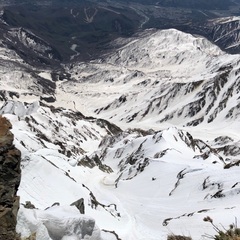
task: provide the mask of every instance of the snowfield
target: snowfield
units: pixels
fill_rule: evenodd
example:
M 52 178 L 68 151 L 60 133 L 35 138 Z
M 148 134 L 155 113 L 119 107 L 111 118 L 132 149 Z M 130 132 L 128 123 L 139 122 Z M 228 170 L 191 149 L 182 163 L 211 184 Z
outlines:
M 64 240 L 68 239 L 115 240 L 165 240 L 170 233 L 191 236 L 194 240 L 207 239 L 206 234 L 215 234 L 210 224 L 203 221 L 203 217 L 210 216 L 217 225 L 226 227 L 240 217 L 240 136 L 239 132 L 240 86 L 239 55 L 228 55 L 204 38 L 172 29 L 162 31 L 149 30 L 137 37 L 114 53 L 103 58 L 89 63 L 78 63 L 66 67 L 66 72 L 71 74 L 71 78 L 53 80 L 51 72 L 42 70 L 32 74 L 27 71 L 20 75 L 17 71 L 3 73 L 0 83 L 2 89 L 0 114 L 4 114 L 12 123 L 16 147 L 22 151 L 22 178 L 18 193 L 20 197 L 21 205 L 18 215 L 17 230 L 24 238 L 36 233 L 37 240 Z M 81 203 L 81 208 L 71 205 L 78 199 Z M 51 96 L 55 100 L 51 102 L 47 101 Z

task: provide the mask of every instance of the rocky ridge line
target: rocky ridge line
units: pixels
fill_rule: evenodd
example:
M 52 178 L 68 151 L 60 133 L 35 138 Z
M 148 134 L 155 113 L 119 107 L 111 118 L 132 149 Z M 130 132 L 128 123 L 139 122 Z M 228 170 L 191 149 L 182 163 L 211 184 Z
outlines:
M 4 117 L 0 116 L 0 177 L 0 236 L 0 240 L 18 240 L 19 238 L 15 230 L 17 221 L 17 214 L 19 206 L 19 198 L 16 194 L 20 183 L 21 174 L 20 165 L 21 154 L 19 150 L 15 148 L 13 144 L 14 136 L 10 131 L 12 127 L 11 123 Z

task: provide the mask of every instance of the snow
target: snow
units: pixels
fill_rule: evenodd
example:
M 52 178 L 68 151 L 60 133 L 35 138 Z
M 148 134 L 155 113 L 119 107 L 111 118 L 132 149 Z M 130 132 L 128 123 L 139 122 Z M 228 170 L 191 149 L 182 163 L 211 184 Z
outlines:
M 71 74 L 72 80 L 58 81 L 55 94 L 56 100 L 51 107 L 38 102 L 43 90 L 38 86 L 36 79 L 30 74 L 19 69 L 9 73 L 5 67 L 1 76 L 1 88 L 7 91 L 16 91 L 21 95 L 3 103 L 0 112 L 13 122 L 14 144 L 22 151 L 22 178 L 18 192 L 21 203 L 18 219 L 17 230 L 24 238 L 35 232 L 38 240 L 72 239 L 117 240 L 112 230 L 123 240 L 155 240 L 164 239 L 171 233 L 191 236 L 195 240 L 205 239 L 204 234 L 214 234 L 211 224 L 202 221 L 204 217 L 210 216 L 216 224 L 221 224 L 226 227 L 233 222 L 240 213 L 239 194 L 239 177 L 240 171 L 238 165 L 226 169 L 226 165 L 239 160 L 239 76 L 239 55 L 228 55 L 202 37 L 193 36 L 171 29 L 162 31 L 150 31 L 133 40 L 116 52 L 98 61 L 74 64 L 72 69 L 64 69 Z M 94 162 L 94 156 L 113 171 L 103 171 L 97 164 L 91 167 L 79 164 L 84 157 Z M 121 127 L 124 132 L 108 133 L 109 127 L 98 124 L 100 117 Z M 78 208 L 69 205 L 82 197 L 86 214 L 80 214 Z M 52 81 L 50 71 L 37 70 L 38 76 Z M 36 209 L 27 209 L 23 206 L 27 200 L 35 205 Z M 220 144 L 214 140 L 221 136 L 232 137 L 231 141 L 220 140 Z M 202 122 L 195 126 L 187 124 L 202 117 Z M 92 232 L 88 234 L 82 233 L 90 228 Z M 213 116 L 213 122 L 208 121 Z M 30 41 L 30 45 L 36 44 Z
M 220 104 L 226 96 L 226 89 L 232 87 L 234 83 L 238 78 L 236 71 L 239 67 L 239 55 L 228 55 L 202 37 L 198 37 L 187 34 L 172 29 L 161 31 L 150 31 L 135 39 L 122 48 L 105 59 L 100 61 L 93 61 L 89 64 L 78 63 L 74 65 L 70 72 L 75 81 L 65 81 L 58 85 L 57 94 L 57 101 L 53 104 L 56 106 L 60 105 L 67 108 L 76 109 L 82 112 L 86 115 L 104 118 L 109 120 L 115 123 L 124 129 L 131 127 L 137 127 L 145 129 L 152 128 L 157 130 L 171 126 L 186 127 L 193 120 L 192 116 L 188 117 L 190 111 L 201 104 L 199 95 L 205 93 L 207 88 L 214 92 L 216 88 L 213 87 L 222 72 L 218 69 L 226 69 L 230 66 L 234 66 L 230 73 L 226 86 L 222 86 L 221 93 L 217 95 L 216 101 L 206 94 L 204 100 L 205 104 L 199 112 L 195 114 L 194 119 L 196 120 L 203 117 L 203 123 L 209 126 L 208 120 L 216 110 L 217 112 L 216 117 L 221 125 L 229 125 L 228 121 L 223 121 L 228 113 L 224 110 L 218 110 Z M 228 95 L 227 106 L 231 103 L 233 108 L 237 103 L 238 93 L 233 96 Z M 208 114 L 206 114 L 207 108 L 213 104 Z M 121 97 L 126 97 L 126 101 L 120 101 Z M 215 128 L 218 124 L 212 124 L 210 128 Z M 165 120 L 167 116 L 173 118 Z M 193 87 L 199 83 L 199 87 Z M 195 102 L 194 107 L 190 104 Z
M 38 74 L 40 77 L 50 80 L 52 80 L 51 73 L 46 72 L 42 72 Z
M 191 147 L 186 133 L 182 133 L 176 128 L 170 128 L 162 132 L 141 136 L 135 133 L 131 134 L 127 133 L 123 136 L 122 140 L 118 139 L 105 149 L 104 145 L 98 149 L 107 154 L 102 160 L 104 164 L 108 165 L 115 171 L 110 174 L 102 172 L 98 168 L 88 169 L 71 163 L 76 160 L 67 157 L 58 152 L 59 148 L 52 143 L 45 149 L 34 134 L 28 141 L 25 134 L 29 135 L 27 128 L 19 119 L 9 114 L 5 116 L 10 118 L 14 125 L 13 131 L 16 137 L 16 145 L 20 147 L 20 141 L 23 141 L 25 146 L 30 145 L 32 150 L 28 152 L 29 147 L 23 151 L 22 172 L 22 178 L 19 193 L 21 197 L 21 204 L 30 201 L 40 210 L 28 210 L 21 207 L 19 214 L 18 229 L 25 236 L 37 231 L 37 239 L 51 239 L 47 237 L 46 227 L 54 236 L 57 232 L 62 235 L 70 232 L 73 240 L 75 236 L 72 232 L 72 228 L 67 228 L 68 224 L 73 225 L 78 223 L 75 213 L 79 216 L 78 210 L 72 211 L 68 209 L 68 205 L 80 198 L 84 198 L 85 206 L 85 215 L 94 218 L 99 228 L 117 232 L 121 239 L 132 240 L 137 239 L 141 240 L 148 239 L 156 240 L 160 237 L 165 239 L 167 234 L 173 233 L 189 234 L 196 239 L 201 239 L 205 232 L 211 232 L 211 226 L 206 226 L 199 228 L 204 217 L 209 215 L 220 222 L 219 212 L 224 213 L 225 219 L 220 221 L 224 224 L 228 224 L 233 221 L 232 217 L 239 213 L 238 194 L 238 188 L 230 189 L 238 180 L 239 171 L 238 167 L 225 170 L 223 168 L 223 163 L 212 154 L 205 160 L 193 157 L 201 154 L 200 149 Z M 98 201 L 106 206 L 116 203 L 117 209 L 111 208 L 91 207 L 88 188 L 91 190 Z M 218 182 L 222 187 L 225 198 L 211 198 L 218 191 L 217 186 Z M 149 163 L 141 173 L 136 171 L 145 158 L 149 159 Z M 132 166 L 124 162 L 132 155 L 140 159 Z M 176 189 L 177 176 L 181 170 L 184 175 Z M 206 178 L 210 182 L 204 191 L 202 184 Z M 59 203 L 61 207 L 54 207 L 44 211 L 55 202 Z M 168 218 L 173 218 L 165 227 L 164 220 Z M 164 157 L 158 157 L 157 153 L 166 151 Z M 114 239 L 112 234 L 108 235 L 105 231 L 106 239 Z M 116 179 L 119 180 L 116 188 Z M 217 164 L 211 163 L 218 160 Z M 94 235 L 93 239 L 99 239 Z M 88 152 L 89 156 L 93 149 Z M 70 236 L 66 235 L 66 239 Z
M 40 210 L 20 209 L 18 220 L 18 224 L 17 228 L 21 231 L 23 237 L 28 237 L 31 233 L 36 233 L 36 238 L 39 239 L 49 240 L 51 239 L 55 240 L 56 239 L 75 240 L 82 239 L 97 240 L 101 240 L 99 228 L 95 224 L 94 219 L 79 214 L 79 212 L 76 207 L 67 206 L 63 207 L 55 206 L 42 211 Z
M 240 21 L 240 17 L 238 16 L 229 16 L 231 17 L 226 17 L 222 18 L 214 19 L 214 22 L 219 23 L 226 23 L 236 21 Z
M 77 45 L 78 44 L 73 44 L 71 47 L 72 52 L 73 51 L 76 51 Z
M 23 116 L 33 114 L 31 113 L 36 112 L 39 106 L 39 103 L 37 102 L 35 102 L 26 106 L 21 102 L 20 102 L 8 101 L 10 102 L 5 102 L 7 103 L 3 105 L 0 111 L 0 114 L 6 113 L 11 114 L 17 115 L 17 116 L 21 117 Z

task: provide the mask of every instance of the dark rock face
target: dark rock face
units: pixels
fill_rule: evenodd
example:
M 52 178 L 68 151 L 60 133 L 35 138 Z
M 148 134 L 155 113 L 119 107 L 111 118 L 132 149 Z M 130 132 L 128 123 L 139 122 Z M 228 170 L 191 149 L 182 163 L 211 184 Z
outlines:
M 19 150 L 15 148 L 13 144 L 13 140 L 14 136 L 10 131 L 11 127 L 11 123 L 4 117 L 0 116 L 0 240 L 12 240 L 19 239 L 17 235 L 15 230 L 16 224 L 17 214 L 19 206 L 19 199 L 16 195 L 17 190 L 20 183 L 21 172 L 20 169 L 20 162 L 21 154 Z
M 82 198 L 72 203 L 70 206 L 76 206 L 78 210 L 79 210 L 81 214 L 85 214 L 85 212 L 84 199 Z
M 26 201 L 25 204 L 23 204 L 24 207 L 28 209 L 35 209 L 35 207 L 30 201 Z

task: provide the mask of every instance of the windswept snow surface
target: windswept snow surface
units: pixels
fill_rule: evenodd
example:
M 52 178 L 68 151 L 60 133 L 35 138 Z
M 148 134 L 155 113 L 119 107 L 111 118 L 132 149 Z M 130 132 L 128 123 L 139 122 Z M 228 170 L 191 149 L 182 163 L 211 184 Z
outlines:
M 5 108 L 5 116 L 11 120 L 15 137 L 15 143 L 22 153 L 22 178 L 19 193 L 22 204 L 29 200 L 37 209 L 25 209 L 22 205 L 19 213 L 18 229 L 25 237 L 36 231 L 37 239 L 64 239 L 69 236 L 73 239 L 117 239 L 114 234 L 105 231 L 115 231 L 121 239 L 131 240 L 158 239 L 165 239 L 169 233 L 190 235 L 195 239 L 203 239 L 204 233 L 213 233 L 210 224 L 202 222 L 203 218 L 208 215 L 212 217 L 214 221 L 225 226 L 234 221 L 234 217 L 239 215 L 240 211 L 239 196 L 239 180 L 240 168 L 233 164 L 238 161 L 239 143 L 227 137 L 206 143 L 192 137 L 189 133 L 173 128 L 157 132 L 152 131 L 130 130 L 108 135 L 105 129 L 81 117 L 74 119 L 74 112 L 67 110 L 50 108 L 44 105 L 24 116 L 8 114 Z M 91 169 L 78 164 L 86 154 L 90 160 L 97 156 L 105 164 L 114 171 L 103 172 L 96 166 Z M 82 237 L 81 222 L 93 218 L 96 223 L 96 227 L 103 231 L 96 230 L 96 234 L 86 238 Z M 80 214 L 77 209 L 67 207 L 73 202 L 80 198 L 84 198 L 85 210 L 85 215 Z M 59 228 L 61 237 L 54 237 Z M 77 224 L 76 229 L 68 225 Z M 67 148 L 65 155 L 60 151 Z M 61 206 L 51 207 L 54 203 Z M 77 135 L 71 135 L 78 129 Z M 68 157 L 68 151 L 74 154 Z M 57 124 L 62 129 L 56 129 Z M 230 156 L 231 150 L 235 153 Z M 59 145 L 59 141 L 65 145 Z
M 71 74 L 72 79 L 56 81 L 53 106 L 39 99 L 44 88 L 33 88 L 32 104 L 30 98 L 31 88 L 22 79 L 26 87 L 27 97 L 20 92 L 19 97 L 10 97 L 2 103 L 1 113 L 12 121 L 15 144 L 22 152 L 22 179 L 18 193 L 22 199 L 17 228 L 24 238 L 35 232 L 38 240 L 72 239 L 113 240 L 157 240 L 166 239 L 168 234 L 190 235 L 195 240 L 206 239 L 205 234 L 214 234 L 211 224 L 202 221 L 204 217 L 209 216 L 213 219 L 215 224 L 222 224 L 225 228 L 240 216 L 240 170 L 239 166 L 240 146 L 239 124 L 240 86 L 239 55 L 228 55 L 202 37 L 194 36 L 171 29 L 162 31 L 148 30 L 105 58 L 87 63 L 79 63 L 65 69 Z M 79 199 L 83 199 L 85 211 L 82 215 L 77 208 L 69 205 Z M 41 71 L 37 76 L 48 84 L 53 83 L 50 73 Z M 16 90 L 16 84 L 8 79 L 11 84 L 7 85 L 7 80 L 1 82 L 3 88 L 9 86 Z M 27 200 L 35 205 L 36 209 L 27 209 L 23 206 Z M 87 222 L 91 233 L 83 233 L 83 222 Z M 36 86 L 35 78 L 31 78 L 31 86 Z M 28 96 L 28 102 L 23 103 Z
M 75 217 L 69 216 L 71 212 L 60 207 L 55 209 L 58 214 L 52 213 L 52 217 L 56 217 L 56 228 L 61 229 L 63 225 L 67 224 L 71 225 L 77 223 L 83 218 L 92 219 L 86 216 L 92 216 L 99 221 L 101 226 L 111 230 L 112 226 L 121 225 L 121 222 L 117 216 L 117 209 L 110 205 L 112 199 L 104 197 L 106 193 L 96 193 L 101 196 L 100 200 L 101 206 L 96 205 L 94 201 L 95 195 L 90 195 L 89 182 L 102 177 L 100 176 L 104 173 L 97 168 L 92 169 L 77 166 L 78 160 L 88 152 L 91 152 L 96 149 L 100 141 L 109 130 L 104 124 L 93 119 L 86 120 L 82 115 L 76 114 L 72 111 L 61 109 L 57 109 L 41 106 L 37 110 L 35 103 L 32 108 L 16 102 L 14 109 L 20 109 L 12 114 L 12 108 L 6 107 L 2 109 L 6 117 L 10 119 L 13 125 L 13 130 L 15 137 L 15 145 L 22 151 L 22 174 L 21 185 L 18 193 L 21 197 L 21 202 L 31 201 L 38 210 L 25 210 L 23 206 L 19 213 L 18 231 L 25 236 L 31 233 L 37 232 L 37 239 L 63 239 L 59 237 L 50 238 L 42 226 L 44 225 L 48 228 L 48 232 L 52 230 L 53 226 L 47 227 L 45 221 L 52 221 L 47 212 L 43 210 L 57 203 L 66 207 L 80 198 L 84 198 L 86 217 L 75 213 Z M 81 232 L 75 233 L 80 226 L 72 227 L 65 231 L 66 236 L 75 234 L 78 239 L 89 239 L 96 240 L 100 239 L 99 234 L 88 237 L 82 237 Z M 65 211 L 66 219 L 62 219 L 64 216 L 59 215 L 62 210 Z M 25 108 L 34 109 L 33 111 L 22 110 Z M 6 105 L 14 105 L 12 102 Z

